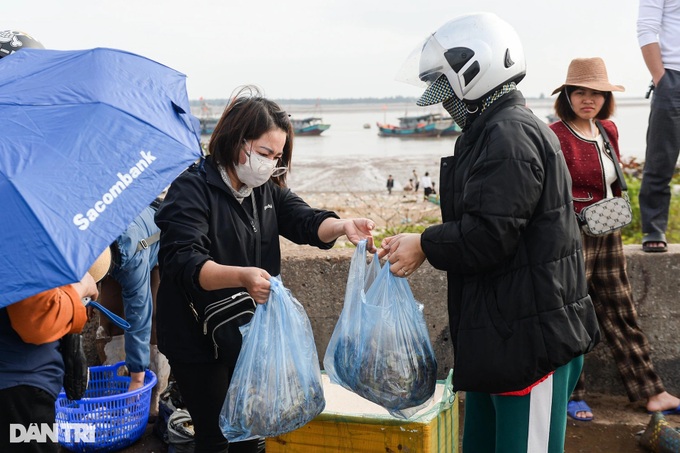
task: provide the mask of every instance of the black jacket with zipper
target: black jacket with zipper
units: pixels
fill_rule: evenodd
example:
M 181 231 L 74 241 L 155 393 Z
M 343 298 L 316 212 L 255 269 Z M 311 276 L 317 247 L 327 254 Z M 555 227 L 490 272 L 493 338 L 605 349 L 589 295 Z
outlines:
M 221 300 L 246 288 L 233 288 L 211 291 L 202 290 L 198 283 L 198 274 L 204 262 L 211 260 L 224 265 L 260 267 L 273 276 L 279 275 L 281 258 L 279 235 L 299 244 L 308 244 L 324 249 L 332 248 L 334 242 L 324 243 L 318 237 L 319 226 L 328 217 L 338 217 L 334 212 L 314 209 L 287 188 L 281 188 L 270 181 L 256 189 L 240 204 L 223 181 L 210 156 L 192 166 L 174 181 L 155 217 L 156 223 L 161 230 L 159 261 L 161 277 L 157 300 L 157 333 L 159 350 L 171 360 L 182 362 L 209 362 L 215 359 L 212 341 L 203 334 L 202 325 L 195 318 L 189 306 L 190 300 L 200 315 L 209 303 Z M 252 197 L 255 198 L 258 223 L 253 216 Z M 241 345 L 239 341 L 232 353 L 236 355 Z M 255 254 L 259 247 L 260 255 Z
M 548 127 L 527 109 L 522 94 L 516 91 L 505 95 L 487 108 L 457 140 L 454 155 L 442 158 L 440 176 L 442 224 L 430 227 L 422 235 L 421 244 L 429 262 L 436 268 L 447 272 L 449 288 L 448 298 L 449 320 L 455 356 L 454 385 L 456 390 L 496 393 L 522 390 L 571 360 L 591 350 L 600 338 L 596 315 L 587 290 L 578 226 L 573 211 L 570 177 L 557 138 Z

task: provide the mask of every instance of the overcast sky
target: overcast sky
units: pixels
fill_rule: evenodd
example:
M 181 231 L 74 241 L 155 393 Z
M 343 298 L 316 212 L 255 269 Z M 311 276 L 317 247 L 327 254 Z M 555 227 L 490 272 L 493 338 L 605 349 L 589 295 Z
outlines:
M 611 83 L 625 85 L 626 93 L 616 96 L 642 97 L 651 79 L 642 59 L 636 36 L 637 0 L 474 0 L 470 1 L 420 0 L 183 0 L 18 0 L 3 2 L 0 18 L 0 29 L 18 29 L 31 34 L 48 48 L 64 50 L 109 47 L 130 51 L 155 60 L 186 74 L 189 98 L 227 98 L 238 85 L 258 84 L 270 98 L 346 98 L 404 96 L 418 96 L 422 90 L 395 80 L 395 75 L 413 48 L 442 24 L 460 14 L 483 11 L 495 12 L 516 28 L 524 45 L 527 61 L 527 76 L 519 86 L 526 96 L 550 95 L 553 89 L 563 83 L 570 60 L 577 57 L 601 56 L 606 62 Z

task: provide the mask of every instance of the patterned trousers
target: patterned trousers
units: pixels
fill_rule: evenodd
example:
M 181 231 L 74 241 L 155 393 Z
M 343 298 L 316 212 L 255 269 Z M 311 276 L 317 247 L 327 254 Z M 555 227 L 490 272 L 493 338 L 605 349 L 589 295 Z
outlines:
M 650 356 L 650 348 L 647 338 L 638 325 L 638 319 L 626 270 L 626 264 L 620 232 L 619 231 L 600 237 L 582 235 L 582 242 L 589 293 L 593 301 L 601 331 L 612 354 L 630 401 L 642 400 L 665 391 L 662 381 L 655 371 Z M 570 399 L 583 401 L 585 393 L 585 382 L 583 372 Z

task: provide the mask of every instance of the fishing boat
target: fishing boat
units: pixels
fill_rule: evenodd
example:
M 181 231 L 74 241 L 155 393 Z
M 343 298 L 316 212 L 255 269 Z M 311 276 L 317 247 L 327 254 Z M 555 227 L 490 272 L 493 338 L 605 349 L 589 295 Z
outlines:
M 201 135 L 211 135 L 213 132 L 220 118 L 210 117 L 203 117 L 199 118 L 200 126 L 200 131 Z
M 444 118 L 442 114 L 438 113 L 427 113 L 427 114 L 415 116 L 406 116 L 398 118 L 400 125 L 395 125 L 377 122 L 378 132 L 379 136 L 390 137 L 412 138 L 429 137 L 452 136 L 460 134 L 460 130 L 451 118 Z
M 463 132 L 462 131 L 458 125 L 452 120 L 450 126 L 443 130 L 440 136 L 445 137 L 457 136 L 461 134 Z
M 199 100 L 201 102 L 200 107 L 200 113 L 198 116 L 200 127 L 200 135 L 211 135 L 213 132 L 219 120 L 219 117 L 212 113 L 212 107 L 205 101 L 203 97 L 200 97 Z
M 330 124 L 326 124 L 322 123 L 322 118 L 316 117 L 309 117 L 300 119 L 291 118 L 291 122 L 293 126 L 295 136 L 317 136 L 330 128 Z

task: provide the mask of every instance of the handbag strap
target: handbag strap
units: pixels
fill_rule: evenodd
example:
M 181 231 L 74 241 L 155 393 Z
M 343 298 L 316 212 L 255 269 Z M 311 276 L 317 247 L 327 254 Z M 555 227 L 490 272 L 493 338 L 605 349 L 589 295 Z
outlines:
M 160 239 L 160 230 L 150 236 L 139 241 L 137 246 L 136 248 L 136 252 L 140 252 L 139 251 L 148 249 L 149 247 Z
M 255 259 L 257 267 L 261 267 L 261 237 L 259 217 L 257 211 L 257 205 L 255 199 L 255 194 L 251 192 L 251 197 L 253 213 L 252 215 L 251 226 L 256 236 L 256 240 Z M 189 306 L 197 322 L 201 322 L 200 317 L 193 303 L 193 300 L 188 292 L 186 292 L 185 295 L 189 304 Z
M 610 156 L 613 160 L 618 180 L 622 191 L 627 191 L 627 185 L 619 163 L 617 155 L 615 151 L 611 145 L 608 135 L 603 126 L 599 120 L 595 120 L 595 123 L 599 130 L 603 138 L 605 150 Z

